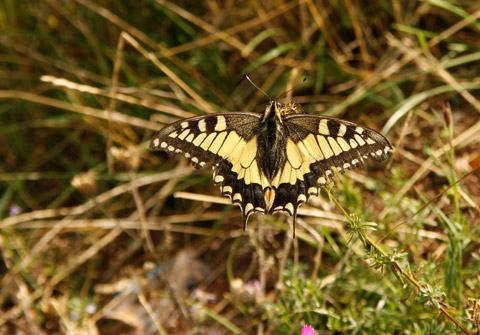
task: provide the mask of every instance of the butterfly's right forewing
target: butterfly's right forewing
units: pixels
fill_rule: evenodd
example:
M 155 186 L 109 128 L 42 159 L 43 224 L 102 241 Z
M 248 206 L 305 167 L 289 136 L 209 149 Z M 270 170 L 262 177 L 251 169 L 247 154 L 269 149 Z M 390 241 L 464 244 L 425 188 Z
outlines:
M 258 124 L 259 118 L 256 114 L 244 113 L 231 113 L 223 114 L 218 114 L 184 119 L 174 123 L 162 129 L 155 134 L 150 143 L 150 149 L 154 151 L 159 150 L 174 153 L 181 153 L 192 162 L 195 166 L 200 167 L 208 165 L 214 165 L 228 158 L 230 153 L 238 146 L 242 144 L 241 140 L 245 140 L 253 136 L 252 129 Z

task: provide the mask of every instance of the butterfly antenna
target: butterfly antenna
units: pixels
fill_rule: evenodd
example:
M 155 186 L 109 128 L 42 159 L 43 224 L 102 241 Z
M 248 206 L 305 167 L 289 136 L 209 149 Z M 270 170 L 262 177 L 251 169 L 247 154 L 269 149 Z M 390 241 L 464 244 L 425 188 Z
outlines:
M 271 101 L 273 100 L 266 92 L 254 83 L 248 75 L 249 74 L 245 74 L 245 78 L 257 89 L 262 93 Z

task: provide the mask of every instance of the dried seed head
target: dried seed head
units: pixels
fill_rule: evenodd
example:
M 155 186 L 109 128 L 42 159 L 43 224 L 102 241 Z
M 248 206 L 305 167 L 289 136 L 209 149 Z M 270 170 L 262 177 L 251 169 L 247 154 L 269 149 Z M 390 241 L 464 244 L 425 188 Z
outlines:
M 110 153 L 114 159 L 124 166 L 131 170 L 137 170 L 140 164 L 141 158 L 141 150 L 135 146 L 131 146 L 127 148 L 113 147 L 110 148 Z
M 96 172 L 92 170 L 89 171 L 85 173 L 78 174 L 72 179 L 71 184 L 73 187 L 85 195 L 89 196 L 94 194 L 96 192 L 97 188 L 97 179 Z
M 445 122 L 448 128 L 451 128 L 452 126 L 452 113 L 450 105 L 448 102 L 444 102 L 441 106 L 442 111 L 444 116 Z

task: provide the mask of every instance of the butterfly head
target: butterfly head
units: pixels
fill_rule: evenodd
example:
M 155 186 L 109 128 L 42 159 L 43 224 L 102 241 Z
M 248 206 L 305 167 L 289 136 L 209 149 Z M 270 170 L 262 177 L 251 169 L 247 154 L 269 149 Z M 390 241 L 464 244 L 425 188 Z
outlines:
M 297 114 L 302 112 L 302 109 L 300 105 L 294 102 L 282 103 L 273 99 L 267 106 L 264 115 L 264 120 L 265 120 L 271 117 L 275 117 L 281 123 L 283 123 L 283 118 L 291 114 Z

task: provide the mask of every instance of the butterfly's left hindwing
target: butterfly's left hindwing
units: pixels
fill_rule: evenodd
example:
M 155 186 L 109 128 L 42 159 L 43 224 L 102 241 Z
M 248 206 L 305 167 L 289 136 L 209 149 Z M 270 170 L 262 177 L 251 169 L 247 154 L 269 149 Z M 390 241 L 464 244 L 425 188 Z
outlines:
M 265 212 L 265 203 L 263 193 L 261 173 L 257 163 L 257 136 L 256 131 L 260 122 L 260 114 L 243 113 L 223 113 L 181 120 L 164 128 L 155 134 L 150 144 L 151 150 L 161 150 L 169 152 L 182 154 L 187 158 L 197 167 L 212 166 L 214 170 L 214 183 L 220 186 L 223 195 L 231 197 L 233 203 L 239 204 L 246 218 L 255 211 Z

